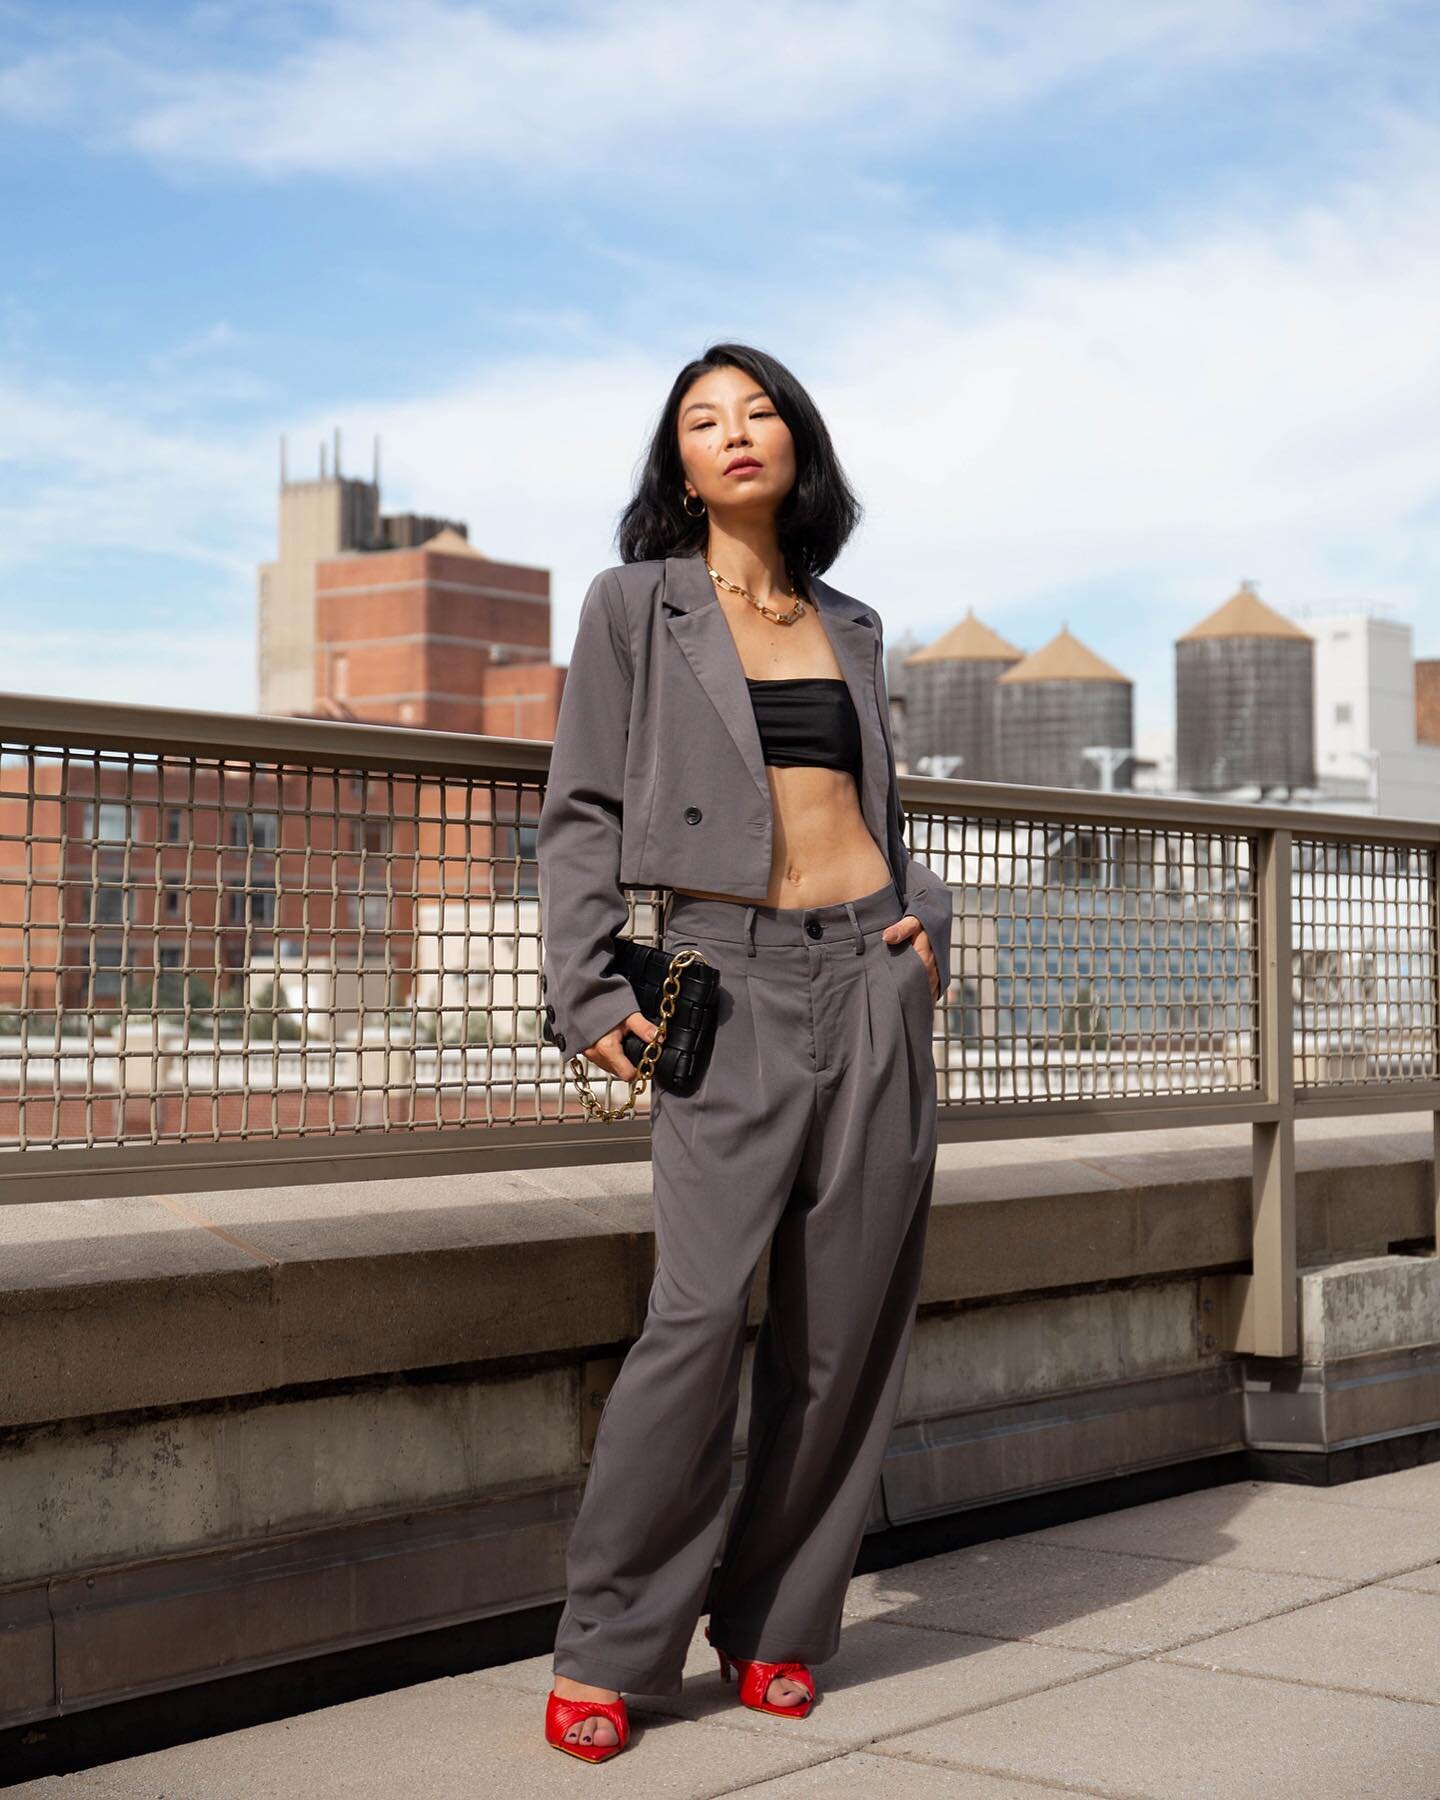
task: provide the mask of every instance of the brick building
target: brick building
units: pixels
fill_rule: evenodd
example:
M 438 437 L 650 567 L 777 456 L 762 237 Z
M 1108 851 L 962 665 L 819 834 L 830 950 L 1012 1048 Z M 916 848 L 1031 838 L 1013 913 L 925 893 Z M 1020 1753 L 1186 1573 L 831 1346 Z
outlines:
M 164 763 L 140 756 L 131 768 L 76 753 L 66 762 L 44 758 L 0 768 L 0 1011 L 105 1010 L 170 975 L 166 1004 L 197 1009 L 241 992 L 248 971 L 271 965 L 282 945 L 305 942 L 330 967 L 359 968 L 378 960 L 387 929 L 401 945 L 409 942 L 414 891 L 394 885 L 386 898 L 386 870 L 399 862 L 433 881 L 433 852 L 420 843 L 425 807 L 418 827 L 410 819 L 375 816 L 360 775 L 258 770 L 245 763 Z
M 282 457 L 277 558 L 259 569 L 257 661 L 259 709 L 262 713 L 327 716 L 483 734 L 548 739 L 552 737 L 564 672 L 551 664 L 549 572 L 488 557 L 470 544 L 465 523 L 425 515 L 382 513 L 378 473 L 369 481 L 341 475 L 338 433 L 331 473 L 322 448 L 318 479 L 289 480 Z
M 315 655 L 313 686 L 315 709 L 371 721 L 506 737 L 553 737 L 562 671 L 550 663 L 550 601 L 548 572 L 488 559 L 452 526 L 414 548 L 357 552 L 319 560 L 314 571 Z

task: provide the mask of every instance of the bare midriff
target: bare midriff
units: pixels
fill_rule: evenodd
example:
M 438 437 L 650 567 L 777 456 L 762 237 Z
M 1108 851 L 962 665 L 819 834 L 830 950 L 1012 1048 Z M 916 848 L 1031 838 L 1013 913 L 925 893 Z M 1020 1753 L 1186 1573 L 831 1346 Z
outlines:
M 810 907 L 837 904 L 871 893 L 893 878 L 887 861 L 864 820 L 855 777 L 846 770 L 827 767 L 766 765 L 773 819 L 772 859 L 765 899 L 713 890 L 674 887 L 674 893 L 773 907 Z M 780 626 L 756 613 L 743 597 L 717 591 L 717 600 L 730 626 L 745 676 L 758 680 L 804 677 L 839 678 L 842 673 L 815 604 L 792 626 Z
M 774 829 L 772 861 L 764 905 L 771 907 L 811 907 L 835 904 L 873 892 L 891 879 L 891 871 L 863 818 L 854 777 L 843 769 L 767 765 Z M 752 896 L 676 887 L 674 892 L 747 904 L 755 903 Z

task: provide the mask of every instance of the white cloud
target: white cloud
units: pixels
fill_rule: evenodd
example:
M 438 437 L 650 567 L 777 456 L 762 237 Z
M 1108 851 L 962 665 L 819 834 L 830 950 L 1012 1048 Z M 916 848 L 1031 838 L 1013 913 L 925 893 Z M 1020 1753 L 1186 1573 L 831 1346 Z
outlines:
M 1353 31 L 1377 28 L 1399 0 L 1034 0 L 1023 6 L 920 0 L 732 0 L 677 9 L 661 0 L 620 0 L 550 9 L 539 21 L 528 8 L 395 0 L 334 9 L 334 27 L 297 43 L 284 38 L 268 62 L 217 53 L 191 17 L 189 39 L 167 32 L 147 43 L 132 25 L 121 40 L 76 46 L 64 37 L 0 72 L 0 116 L 63 123 L 177 169 L 224 168 L 271 176 L 318 172 L 346 177 L 491 168 L 524 182 L 629 172 L 657 186 L 708 170 L 730 176 L 816 155 L 828 163 L 989 125 L 1030 105 L 1104 80 L 1107 105 L 1149 96 L 1198 71 L 1342 52 Z
M 218 354 L 228 354 L 244 343 L 244 334 L 238 332 L 227 320 L 222 319 L 190 333 L 169 348 L 149 357 L 150 367 L 157 372 L 170 370 L 181 364 L 208 359 Z
M 0 684 L 5 690 L 31 695 L 251 714 L 256 705 L 255 646 L 248 619 L 235 628 L 217 630 L 185 624 L 182 628 L 137 630 L 117 620 L 113 628 L 79 634 L 65 630 L 6 629 L 7 671 Z
M 131 388 L 91 397 L 66 384 L 38 384 L 0 370 L 0 571 L 56 561 L 75 551 L 125 551 L 160 557 L 178 557 L 199 565 L 230 570 L 236 566 L 241 529 L 253 519 L 257 444 L 164 422 L 165 393 Z

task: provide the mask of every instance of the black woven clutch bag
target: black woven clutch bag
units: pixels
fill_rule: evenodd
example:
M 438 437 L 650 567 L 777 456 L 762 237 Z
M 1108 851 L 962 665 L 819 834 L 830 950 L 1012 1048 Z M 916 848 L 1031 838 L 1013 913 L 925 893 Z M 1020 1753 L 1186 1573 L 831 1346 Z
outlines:
M 719 971 L 695 949 L 687 947 L 674 952 L 612 934 L 612 953 L 601 973 L 621 972 L 635 993 L 637 1008 L 661 1029 L 658 1056 L 653 1059 L 649 1077 L 660 1087 L 681 1096 L 692 1093 L 701 1079 L 712 1050 L 718 1011 Z M 641 1058 L 651 1046 L 634 1031 L 626 1031 L 621 1038 L 626 1057 L 642 1072 L 632 1081 L 629 1099 L 620 1109 L 607 1112 L 589 1091 L 583 1057 L 571 1058 L 571 1066 L 590 1115 L 612 1121 L 628 1114 L 645 1083 Z M 545 1040 L 554 1042 L 548 1018 L 541 1028 Z M 664 994 L 673 969 L 675 990 L 672 996 Z M 666 999 L 673 1001 L 666 1019 Z
M 710 1056 L 718 1010 L 718 969 L 696 956 L 678 970 L 679 989 L 653 1077 L 657 1085 L 683 1096 L 695 1090 Z M 635 992 L 639 1009 L 652 1021 L 659 1024 L 664 985 L 675 953 L 621 937 L 610 939 L 615 948 L 611 963 L 626 977 Z M 646 1042 L 636 1033 L 627 1031 L 621 1040 L 626 1056 L 638 1066 Z

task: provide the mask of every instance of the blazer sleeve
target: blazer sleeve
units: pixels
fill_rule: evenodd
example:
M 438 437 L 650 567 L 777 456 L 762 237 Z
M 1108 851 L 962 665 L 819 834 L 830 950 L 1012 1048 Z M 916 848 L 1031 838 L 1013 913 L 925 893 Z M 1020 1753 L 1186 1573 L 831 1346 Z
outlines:
M 928 935 L 941 978 L 940 992 L 942 999 L 951 980 L 951 949 L 955 899 L 947 883 L 921 860 L 911 854 L 903 836 L 903 814 L 899 800 L 898 777 L 890 732 L 888 692 L 885 678 L 883 626 L 880 616 L 872 607 L 871 614 L 880 644 L 879 663 L 879 696 L 890 773 L 889 800 L 892 835 L 899 846 L 903 867 L 902 912 L 916 916 Z
M 563 1053 L 578 1054 L 622 1022 L 639 1004 L 624 974 L 602 972 L 612 953 L 606 939 L 625 925 L 630 911 L 620 880 L 624 779 L 634 667 L 623 615 L 617 615 L 609 570 L 594 578 L 584 598 L 560 704 L 536 838 L 539 881 L 546 1033 Z

